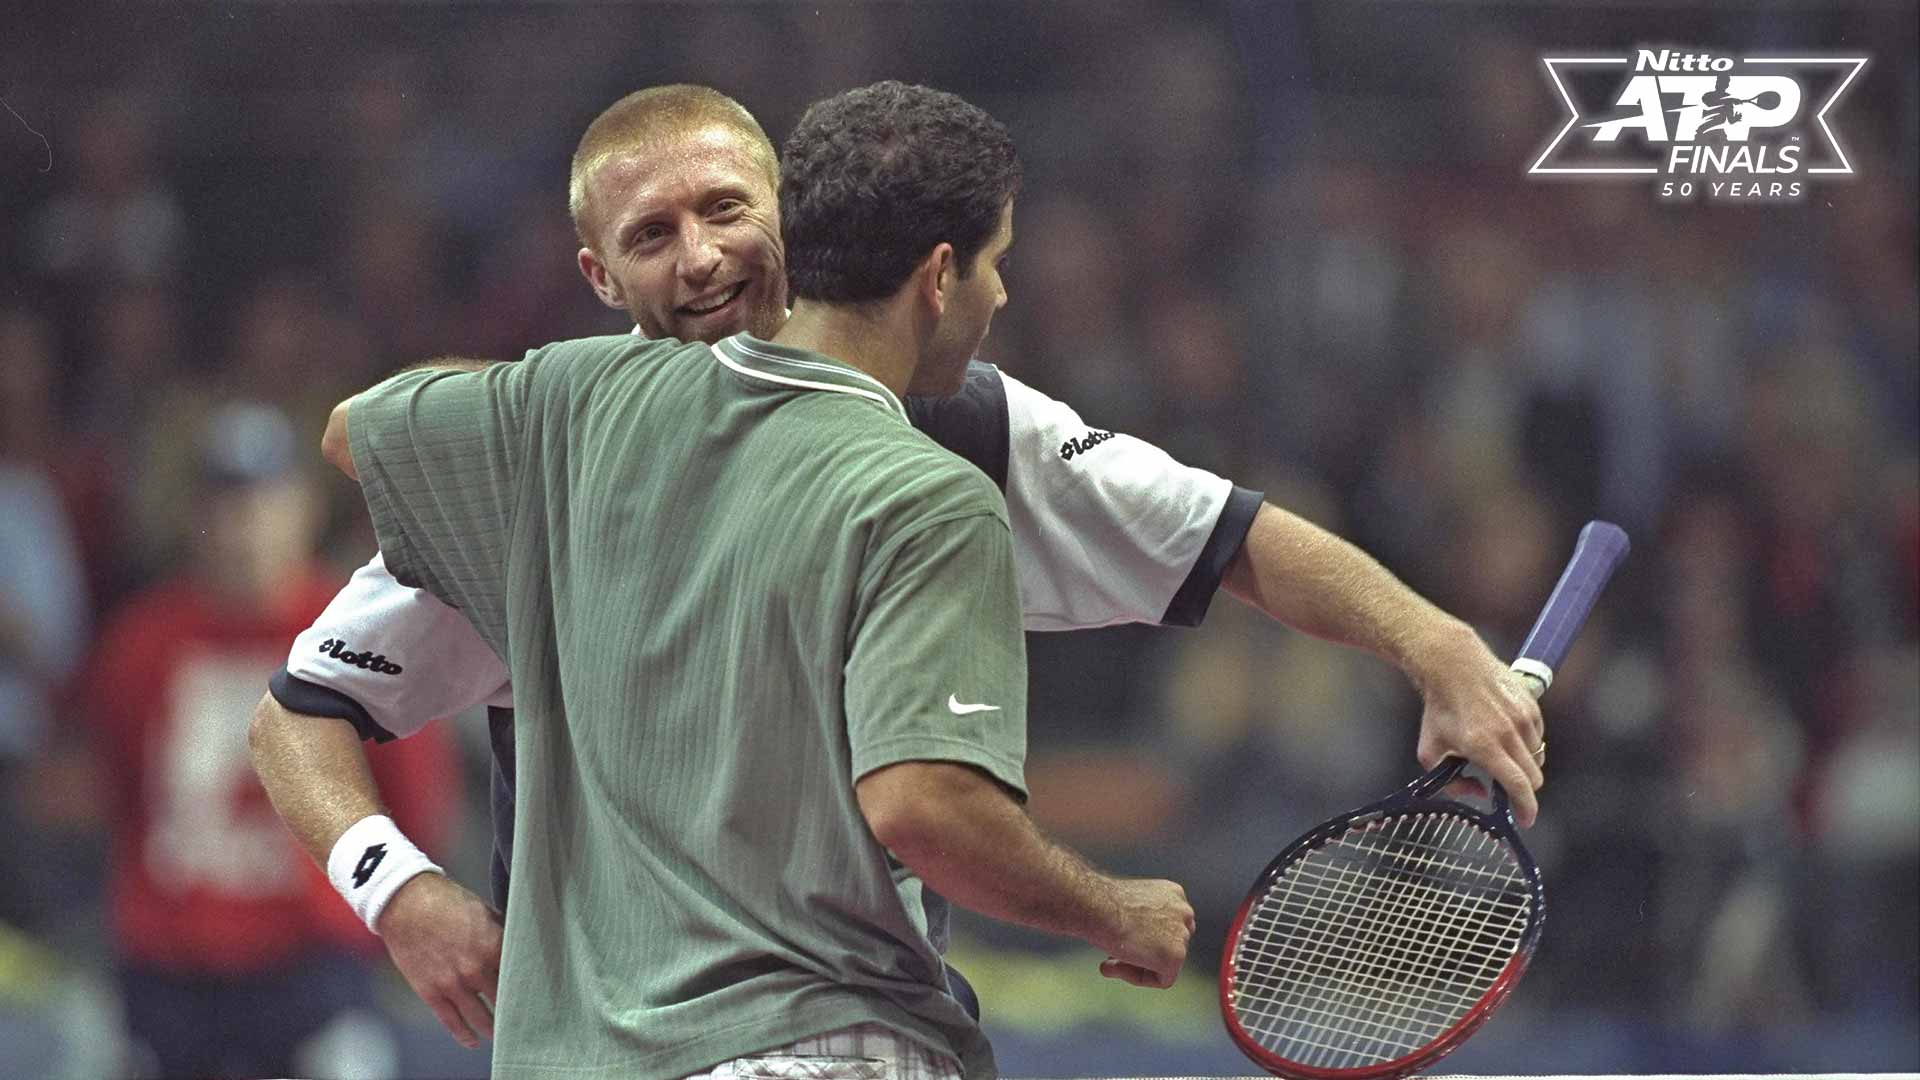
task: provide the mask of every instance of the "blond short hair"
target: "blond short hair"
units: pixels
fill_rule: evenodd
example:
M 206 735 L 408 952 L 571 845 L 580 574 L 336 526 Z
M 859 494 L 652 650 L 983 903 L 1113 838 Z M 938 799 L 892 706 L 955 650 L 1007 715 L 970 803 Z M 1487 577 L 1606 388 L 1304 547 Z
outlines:
M 627 95 L 602 112 L 586 129 L 572 158 L 569 188 L 569 213 L 580 241 L 591 248 L 593 241 L 583 220 L 588 183 L 609 160 L 636 151 L 650 151 L 671 138 L 715 125 L 734 131 L 744 140 L 755 157 L 762 160 L 772 189 L 778 188 L 778 159 L 775 149 L 756 119 L 740 103 L 712 88 L 687 83 L 647 88 Z

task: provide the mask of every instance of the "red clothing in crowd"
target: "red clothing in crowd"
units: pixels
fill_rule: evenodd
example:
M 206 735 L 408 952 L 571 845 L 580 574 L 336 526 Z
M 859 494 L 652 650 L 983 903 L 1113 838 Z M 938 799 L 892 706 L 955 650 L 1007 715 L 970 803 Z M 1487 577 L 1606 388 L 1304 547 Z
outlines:
M 122 957 L 133 962 L 184 972 L 242 974 L 272 968 L 315 946 L 371 947 L 375 941 L 278 819 L 251 766 L 246 736 L 253 711 L 296 634 L 314 622 L 339 585 L 314 572 L 289 582 L 274 604 L 234 607 L 192 578 L 175 579 L 134 597 L 109 621 L 81 692 L 106 774 L 112 833 L 110 884 L 112 923 Z M 401 829 L 431 853 L 459 805 L 457 763 L 447 734 L 436 726 L 406 740 L 366 748 L 382 795 Z

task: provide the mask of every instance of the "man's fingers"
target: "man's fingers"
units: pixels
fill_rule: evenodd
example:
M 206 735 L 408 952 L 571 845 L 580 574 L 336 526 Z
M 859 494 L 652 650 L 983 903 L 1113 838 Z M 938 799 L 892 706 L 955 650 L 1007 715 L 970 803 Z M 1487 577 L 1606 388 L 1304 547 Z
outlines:
M 1531 827 L 1537 815 L 1537 801 L 1532 782 L 1523 766 L 1510 757 L 1498 763 L 1499 768 L 1494 777 L 1506 790 L 1513 807 L 1517 822 L 1523 827 Z
M 1537 756 L 1531 752 L 1541 744 L 1534 742 L 1528 742 L 1523 736 L 1516 736 L 1506 741 L 1510 756 L 1519 764 L 1531 787 L 1536 791 L 1544 785 L 1543 755 Z
M 498 990 L 500 958 L 496 951 L 490 962 L 485 968 L 482 974 L 481 985 L 475 988 L 484 995 L 491 1009 L 491 1003 L 498 1000 Z
M 1173 977 L 1163 977 L 1149 968 L 1110 957 L 1101 963 L 1100 970 L 1103 976 L 1120 980 L 1136 986 L 1151 988 L 1165 988 L 1173 984 Z
M 493 1013 L 475 990 L 463 987 L 449 996 L 457 1008 L 468 1030 L 490 1039 L 493 1033 Z
M 469 1049 L 477 1048 L 480 1041 L 463 1017 L 461 1013 L 450 998 L 434 997 L 425 1000 L 437 1018 L 457 1042 Z

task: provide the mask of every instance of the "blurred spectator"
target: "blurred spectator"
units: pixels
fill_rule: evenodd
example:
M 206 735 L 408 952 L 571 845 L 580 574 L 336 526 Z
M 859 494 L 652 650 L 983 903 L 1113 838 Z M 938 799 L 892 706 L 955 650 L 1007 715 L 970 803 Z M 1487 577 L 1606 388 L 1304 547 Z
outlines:
M 1021 198 L 1019 232 L 1007 272 L 1018 299 L 1001 314 L 983 348 L 988 356 L 1019 378 L 1072 403 L 1090 423 L 1131 431 L 1147 419 L 1154 401 L 1152 374 L 1130 332 L 1128 255 L 1116 223 L 1091 202 L 1068 191 L 1037 191 Z M 1028 281 L 1041 287 L 1021 288 Z
M 186 237 L 186 221 L 180 204 L 162 177 L 154 153 L 159 134 L 149 112 L 132 96 L 105 94 L 87 110 L 73 142 L 73 161 L 57 172 L 69 185 L 42 205 L 28 226 L 33 245 L 32 268 L 45 276 L 74 285 L 121 278 L 155 281 L 178 269 Z
M 112 440 L 120 482 L 121 517 L 125 526 L 121 557 L 132 580 L 149 581 L 182 557 L 190 534 L 204 524 L 193 498 L 201 468 L 200 425 L 222 402 L 236 397 L 275 405 L 294 421 L 294 442 L 303 451 L 317 445 L 330 403 L 372 380 L 361 325 L 342 319 L 312 277 L 295 270 L 262 274 L 224 313 L 228 342 L 209 371 L 156 367 L 127 401 L 127 424 Z M 155 335 L 165 335 L 166 323 L 155 326 Z
M 267 675 L 283 660 L 287 643 L 319 614 L 337 585 L 308 564 L 316 503 L 298 467 L 292 426 L 274 409 L 254 404 L 225 404 L 196 429 L 199 471 L 190 504 L 197 514 L 188 563 L 179 573 L 134 597 L 112 615 L 90 666 L 82 703 L 97 749 L 111 831 L 111 919 L 127 1020 L 141 1075 L 221 1076 L 352 1070 L 375 1076 L 397 1070 L 390 1039 L 374 1014 L 373 940 L 280 825 L 249 766 L 246 723 Z M 439 837 L 453 805 L 452 764 L 443 734 L 431 733 L 375 752 L 375 772 L 409 834 Z M 321 1038 L 344 1057 L 322 1060 L 297 1054 Z
M 469 355 L 475 350 L 467 343 L 476 336 L 458 323 L 449 296 L 450 278 L 459 277 L 458 285 L 467 285 L 466 268 L 451 261 L 443 249 L 443 238 L 423 206 L 398 203 L 383 198 L 366 200 L 351 207 L 338 232 L 341 241 L 339 278 L 345 285 L 348 312 L 368 330 L 382 371 L 446 354 Z M 544 267 L 527 267 L 527 273 L 540 274 Z M 352 380 L 364 385 L 371 377 Z
M 56 703 L 86 647 L 88 625 L 87 594 L 78 551 L 62 502 L 46 466 L 53 458 L 48 330 L 40 320 L 21 309 L 0 310 L 0 554 L 0 864 L 13 868 L 0 879 L 0 921 L 39 931 L 53 894 L 37 851 L 35 827 L 22 797 L 21 778 L 40 754 L 56 718 Z
M 153 538 L 162 534 L 146 525 L 150 498 L 177 499 L 177 488 L 148 488 L 151 440 L 182 418 L 174 412 L 176 388 L 188 383 L 182 304 L 172 281 L 110 283 L 86 298 L 78 340 L 80 361 L 69 374 L 69 402 L 60 462 L 98 610 L 104 609 L 157 570 L 170 548 L 129 550 L 125 542 L 129 523 L 137 534 Z
M 1920 906 L 1920 660 L 1920 647 L 1909 644 L 1861 653 L 1851 674 L 1856 687 L 1856 716 L 1815 780 L 1812 831 L 1819 849 L 1803 911 L 1805 937 L 1828 1008 L 1857 1004 L 1890 1012 L 1912 1014 L 1920 1004 L 1920 930 L 1912 916 Z
M 1791 946 L 1790 889 L 1799 848 L 1791 803 L 1792 786 L 1804 763 L 1804 739 L 1791 711 L 1755 668 L 1744 574 L 1747 531 L 1740 504 L 1722 495 L 1679 506 L 1664 555 L 1666 728 L 1663 740 L 1674 771 L 1665 798 L 1662 942 L 1686 962 L 1670 965 L 1672 1001 L 1700 1031 L 1729 1031 L 1804 1016 L 1809 1005 L 1804 973 Z

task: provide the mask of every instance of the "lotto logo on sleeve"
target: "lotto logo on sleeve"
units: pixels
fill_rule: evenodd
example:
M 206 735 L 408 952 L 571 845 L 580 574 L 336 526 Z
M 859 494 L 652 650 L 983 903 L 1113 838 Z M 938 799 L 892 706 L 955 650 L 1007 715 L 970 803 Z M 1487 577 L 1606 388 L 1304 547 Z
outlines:
M 1545 71 L 1569 116 L 1528 170 L 1529 175 L 1597 180 L 1643 177 L 1652 182 L 1660 200 L 1776 202 L 1803 199 L 1815 182 L 1853 174 L 1853 167 L 1831 123 L 1834 108 L 1870 58 L 1772 55 L 1736 57 L 1703 51 L 1640 48 L 1631 56 L 1544 56 Z
M 1114 432 L 1091 428 L 1084 437 L 1071 438 L 1061 444 L 1059 450 L 1060 458 L 1071 461 L 1075 456 L 1083 454 L 1101 444 L 1114 438 Z
M 376 654 L 369 651 L 353 651 L 348 649 L 345 640 L 329 638 L 318 647 L 320 653 L 347 665 L 360 668 L 377 674 L 398 675 L 404 670 L 402 666 L 391 661 L 383 654 Z

